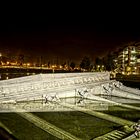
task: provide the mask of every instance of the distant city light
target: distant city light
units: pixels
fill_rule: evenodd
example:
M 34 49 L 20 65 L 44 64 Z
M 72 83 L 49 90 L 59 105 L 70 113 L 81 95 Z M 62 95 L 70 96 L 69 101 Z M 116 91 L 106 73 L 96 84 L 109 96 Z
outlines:
M 7 65 L 11 64 L 9 63 L 11 62 L 7 61 Z
M 27 63 L 27 66 L 30 66 L 30 63 Z

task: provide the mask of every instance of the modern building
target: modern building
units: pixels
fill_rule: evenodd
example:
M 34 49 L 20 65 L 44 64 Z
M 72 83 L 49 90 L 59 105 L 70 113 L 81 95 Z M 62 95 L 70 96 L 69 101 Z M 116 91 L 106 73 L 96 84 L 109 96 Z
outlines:
M 118 72 L 121 72 L 123 74 L 140 74 L 140 42 L 138 43 L 134 43 L 128 44 L 121 49 L 118 54 L 118 57 L 114 59 L 115 64 L 116 62 Z

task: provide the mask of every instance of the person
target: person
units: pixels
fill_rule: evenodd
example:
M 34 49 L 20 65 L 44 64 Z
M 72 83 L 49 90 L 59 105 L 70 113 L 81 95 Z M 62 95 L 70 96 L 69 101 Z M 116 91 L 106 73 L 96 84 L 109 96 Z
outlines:
M 113 83 L 109 83 L 109 85 L 108 89 L 111 94 L 113 90 Z
M 0 87 L 0 93 L 3 93 L 3 87 Z
M 117 88 L 121 88 L 122 84 L 122 83 L 118 81 L 114 83 L 114 86 Z
M 83 90 L 78 90 L 78 94 L 83 98 L 86 98 L 88 91 L 85 87 Z
M 85 99 L 81 98 L 77 101 L 77 104 L 84 104 L 84 100 Z
M 53 94 L 51 95 L 49 94 L 45 96 L 45 104 L 51 102 L 56 102 L 56 101 L 60 102 L 60 99 L 57 94 Z
M 103 87 L 105 93 L 109 94 L 109 90 L 105 85 L 101 86 Z
M 138 120 L 138 121 L 133 127 L 135 131 L 134 136 L 135 134 L 136 138 L 140 138 L 140 120 Z

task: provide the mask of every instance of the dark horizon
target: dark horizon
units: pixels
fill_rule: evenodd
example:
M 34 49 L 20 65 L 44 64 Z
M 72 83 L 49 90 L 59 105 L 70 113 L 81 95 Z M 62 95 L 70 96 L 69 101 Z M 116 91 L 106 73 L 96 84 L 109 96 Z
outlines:
M 5 22 L 1 24 L 0 31 L 0 52 L 4 53 L 9 52 L 16 54 L 24 53 L 33 56 L 43 56 L 49 59 L 50 58 L 58 57 L 64 59 L 69 59 L 73 61 L 80 61 L 83 56 L 90 56 L 93 60 L 96 56 L 100 57 L 104 56 L 112 51 L 114 51 L 119 47 L 124 44 L 133 41 L 139 41 L 140 37 L 139 30 L 140 32 L 139 23 L 133 23 L 132 21 L 128 22 L 128 20 L 122 18 L 121 22 L 117 18 L 103 17 L 99 19 L 95 17 L 93 21 L 88 19 L 67 19 L 63 19 L 63 17 L 59 18 L 54 17 L 54 20 L 52 20 L 49 23 L 47 19 L 46 21 L 42 15 L 40 18 L 38 17 L 31 19 L 25 20 L 17 19 L 12 22 Z

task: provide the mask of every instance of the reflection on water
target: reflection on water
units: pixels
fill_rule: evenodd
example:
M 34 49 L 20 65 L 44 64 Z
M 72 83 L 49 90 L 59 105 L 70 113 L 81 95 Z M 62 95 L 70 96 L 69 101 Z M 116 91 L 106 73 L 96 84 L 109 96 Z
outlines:
M 0 80 L 6 80 L 19 77 L 27 76 L 31 75 L 35 75 L 35 73 L 3 73 L 1 74 L 0 75 Z
M 61 101 L 55 102 L 48 101 L 46 104 L 44 99 L 40 100 L 16 102 L 12 103 L 0 103 L 0 112 L 11 112 L 11 108 L 17 110 L 17 109 L 21 109 L 27 112 L 50 112 L 67 111 L 75 111 L 72 106 L 84 108 L 92 110 L 99 111 L 108 110 L 110 106 L 114 106 L 114 104 L 106 102 L 88 99 L 78 98 L 74 98 L 74 97 L 72 98 L 64 98 L 59 100 Z M 125 103 L 133 105 L 134 104 L 139 104 L 139 102 L 135 100 L 128 99 L 124 99 L 120 97 L 116 97 L 112 96 L 113 97 L 107 96 L 103 98 L 117 102 L 127 104 Z M 71 105 L 71 107 L 67 107 L 67 104 Z
M 65 106 L 67 104 L 71 105 L 72 107 L 73 105 L 76 106 L 81 107 L 93 110 L 108 110 L 108 105 L 110 104 L 101 102 L 98 101 L 85 99 L 79 98 L 64 98 L 66 99 L 61 99 L 61 101 L 57 103 L 55 102 L 49 102 L 45 103 L 45 100 L 26 101 L 22 102 L 8 103 L 1 103 L 0 106 L 0 112 L 10 112 L 12 108 L 13 109 L 22 109 L 28 112 L 42 112 L 46 111 L 50 112 L 55 111 L 55 112 L 60 111 L 74 111 L 73 109 Z
M 140 90 L 140 86 L 138 85 L 140 85 L 140 81 L 138 82 L 126 81 L 121 81 L 124 85 L 129 87 L 136 88 Z
M 110 103 L 98 100 L 90 99 L 74 97 L 72 98 L 62 98 L 58 101 L 54 101 L 54 102 L 51 101 L 45 102 L 45 99 L 35 100 L 30 101 L 28 100 L 23 101 L 5 102 L 0 103 L 0 112 L 11 112 L 11 108 L 13 113 L 13 110 L 22 109 L 23 111 L 30 112 L 50 112 L 67 111 L 75 111 L 72 106 L 84 108 L 92 110 L 99 111 L 108 110 L 110 106 L 113 106 L 117 104 L 111 103 Z M 108 100 L 110 100 L 118 103 L 127 104 L 132 104 L 130 105 L 136 104 L 134 105 L 139 104 L 139 100 L 128 99 L 120 97 L 109 96 L 101 95 L 97 95 Z M 72 107 L 67 107 L 67 105 L 69 105 Z

